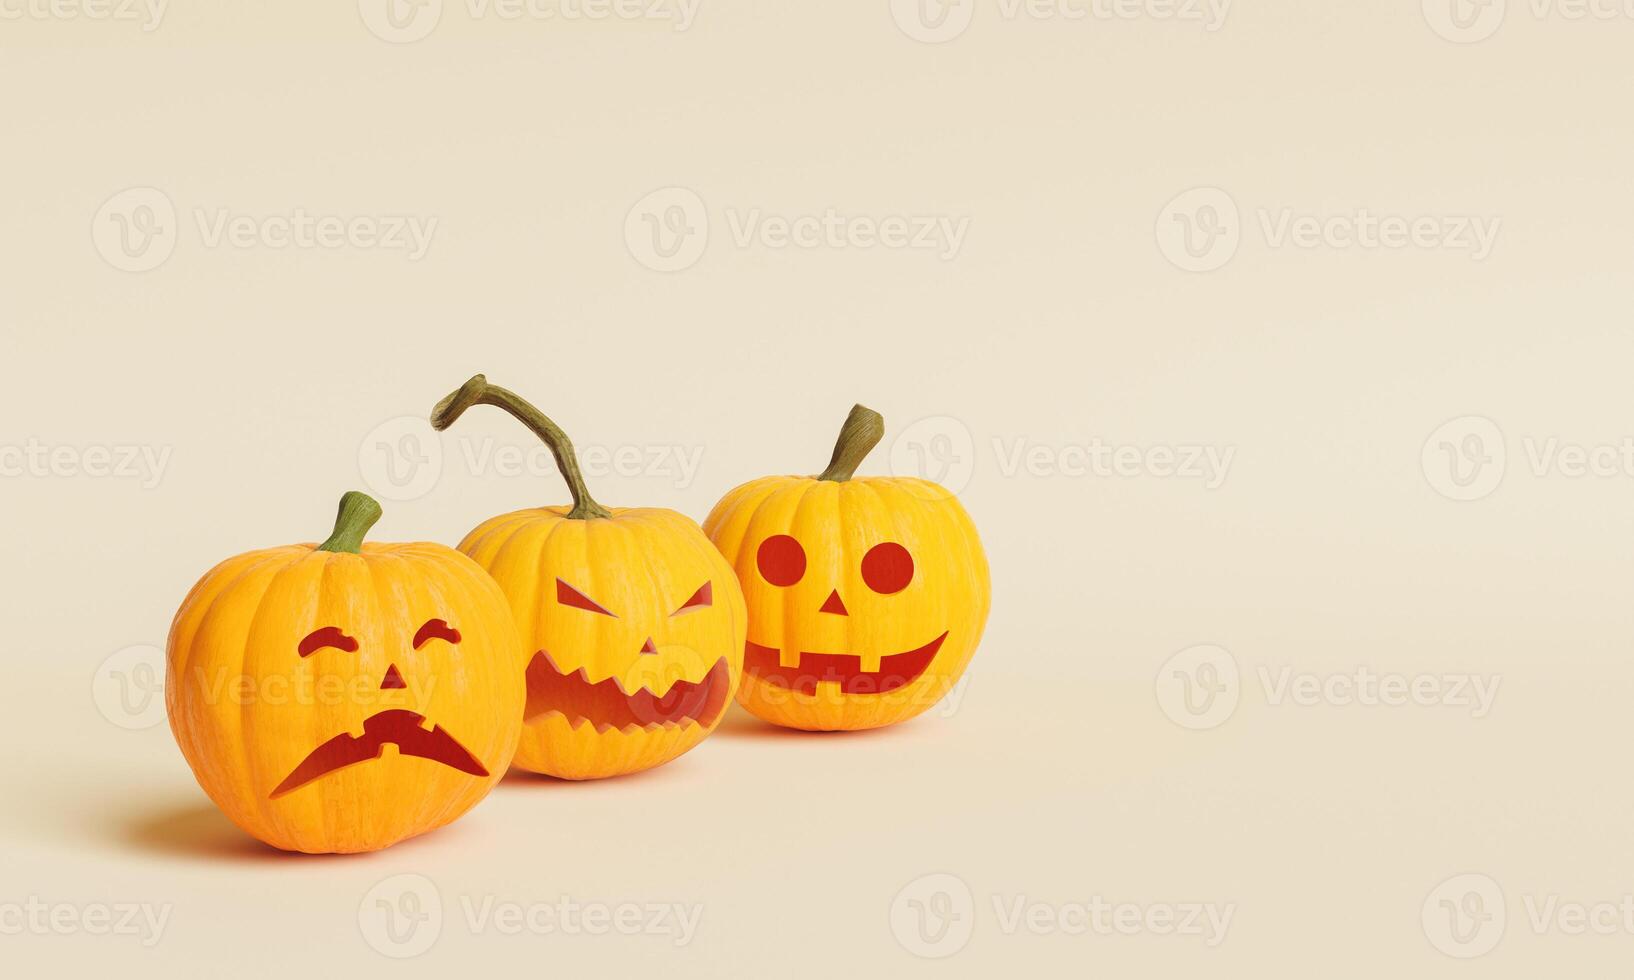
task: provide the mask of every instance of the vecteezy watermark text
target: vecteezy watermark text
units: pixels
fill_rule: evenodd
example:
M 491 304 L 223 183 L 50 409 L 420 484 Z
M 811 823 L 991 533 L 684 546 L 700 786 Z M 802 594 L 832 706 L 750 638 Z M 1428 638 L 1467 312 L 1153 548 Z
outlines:
M 943 261 L 954 261 L 961 251 L 971 220 L 968 215 L 903 212 L 880 214 L 846 212 L 832 207 L 810 212 L 772 212 L 760 206 L 728 206 L 722 209 L 731 244 L 740 251 L 756 248 L 774 251 L 848 250 L 929 253 Z M 625 216 L 624 239 L 630 254 L 645 267 L 662 272 L 680 272 L 698 263 L 710 241 L 711 215 L 700 195 L 686 187 L 667 187 L 652 192 L 637 202 Z
M 96 444 L 85 446 L 51 445 L 32 438 L 21 444 L 0 445 L 0 478 L 79 478 L 131 480 L 145 490 L 159 485 L 170 460 L 173 447 L 129 444 Z
M 1131 443 L 1114 442 L 1098 436 L 1063 443 L 1038 441 L 1026 436 L 993 437 L 990 446 L 993 468 L 1003 479 L 1174 479 L 1194 481 L 1208 491 L 1224 485 L 1236 457 L 1236 446 L 1183 442 Z M 910 423 L 899 431 L 890 448 L 890 468 L 893 475 L 915 477 L 934 482 L 955 493 L 967 487 L 977 468 L 979 456 L 974 435 L 962 420 L 949 416 L 932 416 Z
M 1291 665 L 1258 665 L 1254 672 L 1267 707 L 1321 708 L 1331 707 L 1451 709 L 1468 713 L 1471 719 L 1485 719 L 1493 709 L 1502 681 L 1501 675 L 1458 672 L 1386 672 L 1364 665 L 1348 670 L 1322 672 L 1298 670 Z M 1231 718 L 1240 703 L 1243 688 L 1242 673 L 1235 656 L 1220 646 L 1206 644 L 1186 648 L 1169 657 L 1158 669 L 1154 683 L 1159 707 L 1176 724 L 1195 731 L 1217 728 Z
M 1517 441 L 1521 452 L 1513 453 L 1504 432 L 1493 420 L 1479 415 L 1460 416 L 1440 425 L 1429 435 L 1421 449 L 1421 469 L 1427 483 L 1439 494 L 1453 501 L 1466 502 L 1482 499 L 1497 490 L 1506 476 L 1511 458 L 1519 458 L 1525 465 L 1525 472 L 1537 479 L 1556 477 L 1571 480 L 1594 479 L 1634 479 L 1634 435 L 1607 441 L 1574 440 L 1554 435 L 1524 434 Z
M 1044 900 L 1022 893 L 994 893 L 989 896 L 993 923 L 1003 936 L 1133 937 L 1142 935 L 1201 941 L 1208 948 L 1218 947 L 1225 940 L 1237 908 L 1236 903 L 1185 901 L 1114 901 L 1097 894 L 1085 898 L 1062 901 Z M 900 889 L 889 907 L 889 925 L 900 946 L 917 956 L 933 959 L 945 958 L 961 951 L 973 935 L 981 909 L 967 883 L 955 874 L 938 873 L 920 876 Z
M 220 206 L 191 208 L 191 217 L 200 244 L 207 249 L 336 251 L 343 250 L 399 252 L 413 263 L 427 255 L 439 225 L 437 217 L 406 214 L 322 214 L 297 206 L 283 212 L 253 214 Z M 99 254 L 114 268 L 128 272 L 147 272 L 165 263 L 174 251 L 185 227 L 170 196 L 154 187 L 137 187 L 122 191 L 107 199 L 92 219 L 92 242 Z
M 983 16 L 995 13 L 1004 24 L 1025 21 L 1071 24 L 1147 21 L 1197 25 L 1205 32 L 1214 33 L 1224 26 L 1233 0 L 994 0 L 993 9 Z M 935 44 L 953 40 L 963 34 L 976 19 L 978 0 L 890 0 L 892 17 L 903 34 L 916 41 Z
M 1461 44 L 1471 44 L 1486 40 L 1495 35 L 1509 18 L 1512 8 L 1523 16 L 1529 16 L 1535 21 L 1562 21 L 1572 23 L 1621 21 L 1634 24 L 1634 0 L 1523 0 L 1421 0 L 1424 18 L 1433 31 L 1446 40 Z
M 421 498 L 435 489 L 445 467 L 445 440 L 454 439 L 460 451 L 453 457 L 473 476 L 526 477 L 552 478 L 558 469 L 550 449 L 539 442 L 520 444 L 436 432 L 425 416 L 412 415 L 386 420 L 366 434 L 358 446 L 359 473 L 373 494 L 392 501 L 406 501 Z M 705 447 L 663 444 L 608 446 L 586 444 L 575 447 L 582 473 L 590 478 L 607 477 L 662 479 L 683 490 L 693 484 L 701 466 Z
M 608 22 L 669 24 L 674 32 L 685 32 L 693 26 L 702 0 L 466 0 L 462 5 L 471 22 L 491 20 L 507 23 L 601 23 Z M 396 44 L 412 43 L 428 37 L 441 23 L 445 0 L 357 0 L 361 19 L 369 31 L 381 40 Z
M 141 32 L 150 33 L 160 28 L 170 0 L 0 0 L 0 21 L 65 22 L 140 22 Z
M 1255 220 L 1246 224 L 1257 230 L 1266 248 L 1337 251 L 1412 251 L 1463 254 L 1478 262 L 1487 259 L 1495 248 L 1502 225 L 1502 217 L 1470 214 L 1400 214 L 1363 207 L 1344 211 L 1316 212 L 1288 206 L 1274 207 L 1260 206 L 1253 211 Z M 1178 268 L 1193 272 L 1209 272 L 1223 267 L 1234 258 L 1247 234 L 1241 210 L 1232 196 L 1218 187 L 1195 187 L 1176 196 L 1160 210 L 1155 229 L 1156 239 L 1161 254 Z
M 672 902 L 583 900 L 564 895 L 548 900 L 522 900 L 489 895 L 460 894 L 457 902 L 464 925 L 471 935 L 529 936 L 650 937 L 665 940 L 677 948 L 689 945 L 697 935 L 704 910 L 700 903 Z M 407 958 L 422 954 L 434 945 L 444 929 L 443 897 L 435 883 L 423 875 L 409 873 L 385 878 L 367 891 L 359 905 L 359 928 L 368 946 L 390 958 Z
M 24 935 L 57 936 L 80 935 L 134 938 L 142 947 L 151 948 L 161 940 L 173 908 L 172 904 L 137 903 L 69 902 L 50 902 L 31 896 L 24 901 L 0 903 L 0 935 Z
M 1421 921 L 1425 935 L 1436 950 L 1456 959 L 1471 959 L 1491 953 L 1503 939 L 1512 920 L 1508 898 L 1497 880 L 1488 874 L 1466 873 L 1452 876 L 1436 885 L 1427 895 L 1421 907 Z M 1634 893 L 1625 892 L 1607 897 L 1586 898 L 1562 895 L 1555 891 L 1522 893 L 1520 923 L 1535 936 L 1584 937 L 1634 937 Z

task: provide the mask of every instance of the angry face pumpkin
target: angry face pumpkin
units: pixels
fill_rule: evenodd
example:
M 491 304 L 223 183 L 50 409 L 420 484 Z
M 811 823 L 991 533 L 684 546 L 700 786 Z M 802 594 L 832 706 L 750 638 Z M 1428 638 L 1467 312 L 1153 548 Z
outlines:
M 603 508 L 589 496 L 568 436 L 531 404 L 478 375 L 434 408 L 432 424 L 444 429 L 474 404 L 499 406 L 531 428 L 550 447 L 572 492 L 573 505 L 526 509 L 492 518 L 471 531 L 458 547 L 489 572 L 509 601 L 529 656 L 522 734 L 514 764 L 529 770 L 567 779 L 601 778 L 639 771 L 670 761 L 698 744 L 718 726 L 739 680 L 746 627 L 744 601 L 733 571 L 695 523 L 674 511 L 654 508 Z
M 315 852 L 373 851 L 450 822 L 479 801 L 502 775 L 516 746 L 523 695 L 521 647 L 503 597 L 483 571 L 463 555 L 438 544 L 363 544 L 364 535 L 381 513 L 377 502 L 354 491 L 343 498 L 335 530 L 326 542 L 251 552 L 222 562 L 195 585 L 175 618 L 168 643 L 167 708 L 178 743 L 205 792 L 239 827 L 281 849 Z
M 977 647 L 990 604 L 988 565 L 974 525 L 952 492 L 920 478 L 855 478 L 856 467 L 884 434 L 881 416 L 859 405 L 847 420 L 828 468 L 818 477 L 765 477 L 731 490 L 710 513 L 704 529 L 734 567 L 744 591 L 751 621 L 739 702 L 753 714 L 780 725 L 809 730 L 852 730 L 879 727 L 911 718 L 939 701 L 959 678 Z

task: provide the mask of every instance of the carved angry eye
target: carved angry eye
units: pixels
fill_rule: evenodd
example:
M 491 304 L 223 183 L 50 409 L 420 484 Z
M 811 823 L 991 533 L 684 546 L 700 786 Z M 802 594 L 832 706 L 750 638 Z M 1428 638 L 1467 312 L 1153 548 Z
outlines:
M 679 615 L 692 609 L 708 607 L 712 606 L 712 582 L 706 582 L 678 609 L 672 615 Z
M 616 618 L 614 614 L 579 591 L 558 578 L 557 583 L 557 600 L 559 604 Z
M 344 633 L 339 627 L 327 626 L 314 631 L 301 640 L 298 649 L 299 655 L 304 658 L 321 649 L 332 647 L 347 652 L 357 652 L 358 644 L 354 638 Z
M 892 542 L 886 542 L 875 546 L 866 553 L 861 564 L 861 572 L 867 586 L 877 593 L 888 595 L 902 591 L 910 584 L 914 573 L 914 561 L 905 546 Z
M 796 539 L 788 535 L 776 535 L 763 540 L 757 552 L 757 564 L 763 578 L 772 585 L 782 587 L 792 586 L 801 580 L 806 569 L 806 556 L 803 548 Z
M 458 644 L 462 641 L 460 632 L 441 619 L 430 619 L 419 628 L 413 639 L 413 647 L 417 649 L 430 640 L 436 638 L 442 639 L 451 644 Z

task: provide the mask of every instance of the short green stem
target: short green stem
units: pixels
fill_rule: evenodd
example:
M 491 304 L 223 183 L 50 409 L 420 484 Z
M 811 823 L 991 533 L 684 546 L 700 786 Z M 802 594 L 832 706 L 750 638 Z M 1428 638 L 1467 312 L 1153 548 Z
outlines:
M 381 505 L 368 495 L 358 491 L 348 491 L 341 498 L 337 516 L 332 533 L 316 550 L 339 553 L 360 554 L 365 536 L 382 515 Z
M 884 436 L 884 421 L 880 414 L 860 404 L 855 404 L 851 410 L 842 428 L 829 464 L 818 478 L 823 481 L 844 482 L 852 478 L 858 466 Z
M 573 507 L 566 516 L 570 519 L 610 518 L 612 513 L 592 498 L 584 481 L 571 440 L 562 429 L 530 403 L 518 395 L 504 388 L 488 384 L 484 376 L 479 373 L 437 404 L 431 413 L 430 422 L 439 432 L 447 428 L 473 405 L 484 404 L 500 408 L 519 420 L 531 430 L 549 447 L 572 495 Z

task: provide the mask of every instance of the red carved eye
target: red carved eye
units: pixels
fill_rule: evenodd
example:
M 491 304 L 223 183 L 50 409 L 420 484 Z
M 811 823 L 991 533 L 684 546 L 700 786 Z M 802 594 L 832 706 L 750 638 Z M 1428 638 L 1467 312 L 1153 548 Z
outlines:
M 865 583 L 875 592 L 888 595 L 902 591 L 911 583 L 914 571 L 913 559 L 906 548 L 894 542 L 886 542 L 875 546 L 866 553 L 861 564 L 861 570 Z
M 615 616 L 611 612 L 573 587 L 557 578 L 557 599 L 559 604 L 597 613 L 602 615 Z
M 451 644 L 457 644 L 461 642 L 461 635 L 458 630 L 450 626 L 444 619 L 430 619 L 418 629 L 413 641 L 413 647 L 417 649 L 433 638 L 440 638 Z
M 344 633 L 339 627 L 327 626 L 314 631 L 301 640 L 298 649 L 299 655 L 304 658 L 320 649 L 331 647 L 347 652 L 357 652 L 358 644 L 354 638 Z
M 772 585 L 783 587 L 794 585 L 803 577 L 806 567 L 806 556 L 803 548 L 796 539 L 788 535 L 776 535 L 763 540 L 757 552 L 757 564 L 763 578 Z
M 712 606 L 712 582 L 705 582 L 673 615 L 678 615 L 691 609 L 708 607 Z

